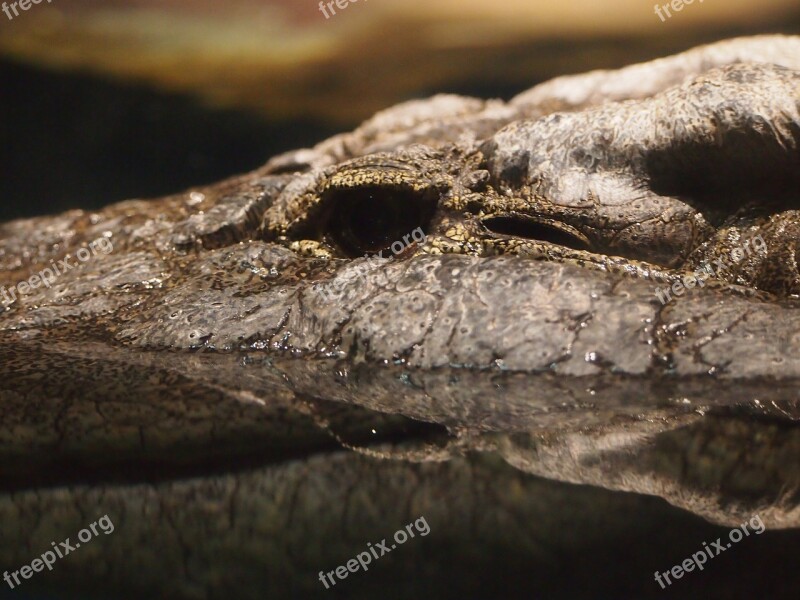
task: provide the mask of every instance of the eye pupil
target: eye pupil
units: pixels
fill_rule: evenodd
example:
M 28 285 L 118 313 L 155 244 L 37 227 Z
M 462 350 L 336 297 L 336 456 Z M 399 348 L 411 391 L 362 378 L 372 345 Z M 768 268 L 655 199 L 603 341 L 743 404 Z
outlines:
M 396 217 L 401 216 L 396 214 L 396 203 L 392 201 L 378 198 L 376 194 L 370 193 L 366 197 L 358 199 L 355 205 L 351 208 L 352 212 L 348 225 L 351 230 L 351 234 L 365 246 L 373 248 L 384 246 L 391 243 L 390 235 L 393 230 L 393 222 L 396 222 Z M 383 206 L 376 211 L 378 202 Z
M 328 236 L 344 253 L 352 257 L 388 250 L 394 242 L 400 241 L 418 227 L 426 228 L 435 210 L 436 202 L 422 193 L 405 188 L 375 187 L 336 190 L 329 193 L 335 196 L 325 200 L 331 203 L 332 216 L 328 228 Z

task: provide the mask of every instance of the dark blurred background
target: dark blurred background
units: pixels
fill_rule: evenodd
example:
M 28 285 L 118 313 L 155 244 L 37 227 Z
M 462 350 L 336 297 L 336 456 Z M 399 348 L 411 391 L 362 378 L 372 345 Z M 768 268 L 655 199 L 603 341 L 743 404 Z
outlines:
M 506 98 L 552 76 L 646 60 L 726 37 L 767 32 L 800 33 L 800 8 L 796 0 L 732 1 L 688 5 L 664 22 L 655 13 L 653 4 L 636 0 L 577 0 L 572 2 L 515 0 L 491 3 L 474 0 L 385 0 L 352 4 L 326 19 L 313 0 L 238 0 L 222 3 L 211 0 L 60 0 L 34 6 L 10 20 L 0 12 L 0 220 L 62 211 L 72 207 L 93 208 L 126 198 L 159 196 L 256 168 L 277 152 L 312 144 L 336 132 L 350 129 L 377 110 L 406 99 L 443 91 Z

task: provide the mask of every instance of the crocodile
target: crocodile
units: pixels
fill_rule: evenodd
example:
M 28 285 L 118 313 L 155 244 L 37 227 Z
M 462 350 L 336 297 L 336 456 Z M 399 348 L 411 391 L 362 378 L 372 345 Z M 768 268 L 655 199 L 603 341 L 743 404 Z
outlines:
M 489 500 L 499 520 L 542 521 L 506 535 L 510 546 L 531 546 L 565 496 L 624 512 L 653 495 L 716 526 L 735 526 L 757 513 L 769 530 L 800 527 L 800 400 L 800 325 L 797 244 L 800 222 L 800 36 L 762 36 L 723 41 L 652 62 L 556 78 L 504 102 L 443 94 L 406 102 L 378 113 L 353 131 L 273 158 L 254 172 L 156 200 L 129 200 L 93 212 L 81 210 L 0 224 L 0 515 L 3 565 L 20 565 L 91 521 L 99 506 L 117 523 L 115 536 L 74 558 L 53 580 L 85 591 L 160 590 L 173 597 L 220 597 L 244 575 L 238 561 L 266 563 L 275 594 L 322 589 L 313 572 L 355 556 L 353 539 L 366 541 L 427 511 L 432 531 L 457 539 Z M 135 549 L 145 535 L 164 541 L 164 548 Z M 587 509 L 572 507 L 566 512 L 580 523 Z M 325 549 L 307 540 L 319 526 Z M 241 583 L 237 598 L 255 593 Z

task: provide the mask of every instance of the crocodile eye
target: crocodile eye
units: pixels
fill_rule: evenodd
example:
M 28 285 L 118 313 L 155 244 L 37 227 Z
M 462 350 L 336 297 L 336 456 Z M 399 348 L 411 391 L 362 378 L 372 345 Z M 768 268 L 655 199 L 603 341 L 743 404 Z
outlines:
M 542 241 L 577 250 L 590 250 L 590 241 L 579 232 L 564 224 L 548 223 L 522 216 L 497 216 L 483 219 L 482 224 L 490 231 L 500 235 L 537 241 Z
M 350 257 L 356 257 L 368 253 L 374 253 L 389 249 L 393 242 L 401 241 L 417 228 L 427 229 L 436 207 L 437 199 L 431 191 L 416 191 L 403 186 L 393 187 L 374 186 L 331 190 L 326 193 L 325 204 L 330 203 L 331 213 L 325 234 L 328 239 Z

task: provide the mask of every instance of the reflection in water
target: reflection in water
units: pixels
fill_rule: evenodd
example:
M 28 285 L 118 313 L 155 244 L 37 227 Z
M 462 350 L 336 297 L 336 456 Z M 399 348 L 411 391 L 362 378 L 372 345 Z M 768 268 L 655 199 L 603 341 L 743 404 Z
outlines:
M 345 598 L 400 597 L 425 593 L 438 598 L 483 597 L 501 588 L 508 597 L 591 598 L 624 582 L 638 599 L 656 595 L 651 573 L 684 557 L 702 540 L 715 539 L 726 531 L 652 497 L 610 490 L 633 490 L 664 496 L 669 502 L 732 527 L 757 512 L 769 530 L 697 576 L 698 582 L 725 590 L 756 589 L 746 570 L 780 569 L 800 546 L 799 536 L 780 528 L 797 525 L 798 510 L 784 492 L 797 484 L 800 436 L 773 417 L 755 419 L 695 410 L 656 395 L 642 396 L 640 386 L 594 381 L 585 401 L 547 402 L 547 378 L 509 373 L 445 370 L 422 374 L 395 368 L 346 369 L 334 362 L 207 354 L 133 353 L 98 344 L 42 343 L 34 339 L 3 355 L 11 365 L 17 353 L 37 357 L 37 370 L 26 373 L 5 369 L 0 399 L 14 435 L 2 444 L 6 493 L 0 497 L 1 565 L 21 565 L 100 515 L 107 513 L 115 525 L 115 535 L 96 540 L 29 583 L 33 587 L 130 597 L 151 596 L 192 598 L 239 597 L 315 597 L 322 594 L 318 571 L 349 561 L 370 542 L 424 515 L 432 533 L 335 587 Z M 74 382 L 56 399 L 36 372 L 50 372 L 58 364 L 62 380 Z M 648 547 L 648 551 L 618 555 L 602 549 Z M 741 462 L 739 448 L 768 447 L 770 452 L 751 452 Z M 530 386 L 539 388 L 541 402 L 531 403 Z M 91 381 L 80 371 L 81 365 L 92 364 Z M 38 478 L 40 490 L 26 489 Z M 775 589 L 791 584 L 788 576 Z

